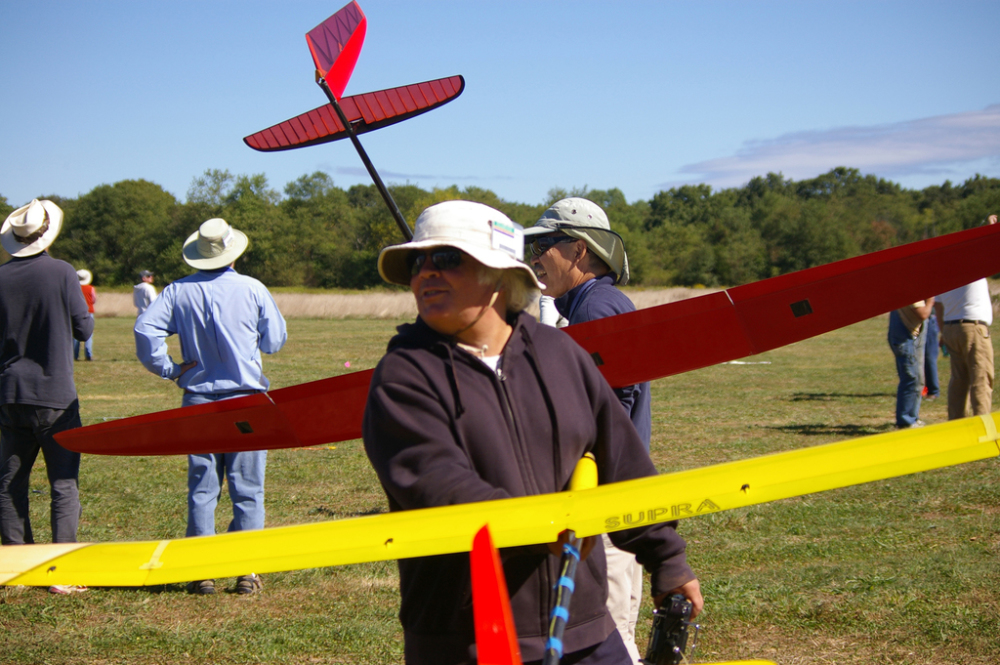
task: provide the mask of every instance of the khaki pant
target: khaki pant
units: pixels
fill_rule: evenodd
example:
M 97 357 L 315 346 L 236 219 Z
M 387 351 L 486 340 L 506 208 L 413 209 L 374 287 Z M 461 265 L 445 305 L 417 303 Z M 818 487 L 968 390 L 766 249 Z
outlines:
M 642 568 L 637 562 L 633 554 L 614 547 L 607 535 L 603 533 L 602 538 L 604 543 L 607 566 L 608 594 L 607 607 L 625 644 L 634 663 L 639 664 L 640 655 L 635 639 L 635 629 L 640 609 L 643 579 Z
M 986 325 L 973 323 L 945 323 L 942 327 L 941 334 L 950 355 L 951 375 L 948 388 L 948 414 L 949 420 L 965 417 L 970 407 L 973 415 L 983 415 L 991 413 L 994 375 L 994 354 L 989 329 Z

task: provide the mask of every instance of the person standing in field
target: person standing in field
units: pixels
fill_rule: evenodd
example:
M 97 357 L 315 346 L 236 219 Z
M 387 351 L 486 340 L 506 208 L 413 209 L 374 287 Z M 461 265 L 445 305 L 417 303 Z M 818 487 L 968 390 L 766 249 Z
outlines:
M 12 259 L 0 266 L 0 541 L 4 546 L 34 543 L 28 503 L 30 472 L 40 450 L 43 456 L 50 488 L 50 516 L 53 543 L 75 543 L 81 514 L 78 481 L 81 454 L 64 449 L 53 437 L 57 433 L 82 426 L 74 380 L 71 340 L 83 341 L 91 338 L 94 322 L 83 297 L 77 274 L 68 263 L 52 258 L 46 250 L 60 233 L 64 212 L 53 202 L 35 200 L 9 214 L 0 231 L 0 242 Z M 51 593 L 63 594 L 86 591 L 86 586 L 50 586 Z
M 622 238 L 612 231 L 605 211 L 593 201 L 577 197 L 559 200 L 545 211 L 534 227 L 525 230 L 526 241 L 530 241 L 531 264 L 539 280 L 544 282 L 543 297 L 551 297 L 557 313 L 571 325 L 634 311 L 634 304 L 616 287 L 626 285 L 629 279 L 628 260 Z M 634 663 L 638 664 L 640 656 L 635 640 L 635 630 L 641 606 L 642 570 L 632 553 L 617 549 L 605 533 L 604 538 L 608 576 L 608 609 Z M 648 454 L 652 430 L 650 384 L 647 382 L 615 389 L 615 393 L 643 442 Z
M 137 316 L 142 314 L 157 297 L 157 293 L 153 284 L 155 275 L 151 271 L 143 270 L 139 273 L 141 281 L 133 287 L 133 303 L 137 310 Z
M 205 222 L 184 242 L 183 260 L 198 271 L 169 285 L 137 319 L 134 329 L 137 357 L 150 372 L 173 382 L 183 391 L 183 407 L 218 401 L 266 391 L 270 385 L 263 373 L 261 354 L 278 352 L 287 339 L 285 322 L 267 288 L 256 279 L 236 273 L 234 263 L 248 247 L 248 237 L 218 217 Z M 267 451 L 188 455 L 188 519 L 186 537 L 215 534 L 215 512 L 224 478 L 227 482 L 234 511 L 228 532 L 264 528 L 264 485 Z M 263 588 L 260 577 L 252 572 L 238 577 L 235 592 L 250 595 Z M 184 358 L 177 364 L 168 354 L 166 337 L 177 334 Z M 189 592 L 204 595 L 215 593 L 214 579 L 190 582 Z
M 520 227 L 494 208 L 467 201 L 448 201 L 426 208 L 416 220 L 412 241 L 382 249 L 378 263 L 379 274 L 390 284 L 410 285 L 419 314 L 416 323 L 401 325 L 371 379 L 363 423 L 364 445 L 393 512 L 564 491 L 579 460 L 588 452 L 595 454 L 601 484 L 655 475 L 656 470 L 626 412 L 588 354 L 565 333 L 541 324 L 525 312 L 542 288 L 534 272 L 524 262 Z M 409 665 L 456 665 L 476 662 L 468 554 L 454 554 L 399 560 L 405 660 Z M 602 540 L 594 538 L 589 556 L 583 550 L 563 640 L 566 662 L 581 665 L 625 665 L 632 662 L 607 608 L 606 567 Z M 522 659 L 527 664 L 540 661 L 546 649 L 551 593 L 560 576 L 558 548 L 554 543 L 500 550 Z M 685 543 L 675 530 L 676 522 L 616 531 L 610 538 L 616 545 L 636 555 L 650 573 L 655 601 L 660 604 L 670 593 L 682 593 L 691 600 L 696 615 L 703 605 L 699 582 L 686 561 Z
M 898 429 L 923 427 L 925 423 L 919 416 L 925 372 L 925 358 L 927 335 L 926 320 L 930 317 L 934 304 L 934 298 L 929 298 L 890 312 L 887 341 L 894 354 L 899 381 L 897 389 L 895 424 Z
M 97 296 L 95 288 L 92 284 L 92 273 L 88 270 L 82 269 L 77 271 L 77 274 L 80 284 L 81 291 L 88 307 L 88 311 L 91 319 L 94 320 L 95 305 L 97 301 Z M 93 334 L 84 342 L 85 356 L 85 361 L 91 361 L 93 356 Z M 79 360 L 80 341 L 74 339 L 73 348 L 74 360 Z
M 985 415 L 991 413 L 994 376 L 994 354 L 990 330 L 993 318 L 993 309 L 987 280 L 984 278 L 937 296 L 935 303 L 935 311 L 941 333 L 941 344 L 948 348 L 951 371 L 948 389 L 948 419 L 953 420 L 970 415 Z M 997 224 L 997 215 L 993 213 L 984 220 L 984 224 Z

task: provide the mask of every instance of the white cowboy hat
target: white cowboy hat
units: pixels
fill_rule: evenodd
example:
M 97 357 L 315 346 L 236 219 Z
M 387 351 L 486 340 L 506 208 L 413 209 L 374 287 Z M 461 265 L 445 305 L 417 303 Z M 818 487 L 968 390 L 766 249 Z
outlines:
M 78 277 L 81 285 L 87 285 L 91 284 L 92 280 L 92 274 L 89 270 L 83 269 L 75 271 Z
M 214 218 L 206 221 L 200 225 L 199 230 L 188 237 L 183 246 L 183 259 L 189 265 L 200 270 L 211 270 L 229 266 L 247 249 L 249 240 L 245 234 L 233 228 L 222 218 Z
M 589 200 L 578 197 L 570 197 L 556 202 L 544 212 L 534 226 L 525 230 L 525 236 L 529 238 L 528 243 L 534 236 L 559 232 L 571 237 L 584 240 L 589 250 L 599 257 L 616 275 L 616 284 L 626 285 L 630 278 L 627 254 L 621 236 L 611 229 L 606 213 L 600 206 Z
M 52 201 L 34 199 L 29 204 L 17 209 L 7 217 L 0 231 L 0 244 L 11 256 L 21 258 L 39 254 L 49 247 L 59 234 L 63 220 L 63 211 Z
M 523 271 L 535 288 L 543 288 L 531 268 L 523 262 L 523 231 L 521 226 L 499 211 L 483 204 L 467 201 L 453 200 L 436 204 L 424 210 L 416 220 L 413 238 L 409 242 L 384 248 L 379 255 L 378 270 L 385 281 L 409 287 L 411 276 L 407 260 L 411 252 L 441 246 L 455 247 L 487 267 L 504 270 L 511 269 Z

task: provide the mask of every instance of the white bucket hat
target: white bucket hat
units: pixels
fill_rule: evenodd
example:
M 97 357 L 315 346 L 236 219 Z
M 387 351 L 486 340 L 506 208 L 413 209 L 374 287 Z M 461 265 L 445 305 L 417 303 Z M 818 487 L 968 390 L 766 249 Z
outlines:
M 36 255 L 47 249 L 59 234 L 63 220 L 63 211 L 52 201 L 34 199 L 27 205 L 17 209 L 7 217 L 0 231 L 0 244 L 11 256 L 21 258 Z
M 411 276 L 407 260 L 410 252 L 443 246 L 459 249 L 487 267 L 504 270 L 512 269 L 522 271 L 534 288 L 544 289 L 531 268 L 523 262 L 524 243 L 523 228 L 502 213 L 486 205 L 469 201 L 453 200 L 436 204 L 425 209 L 416 220 L 413 238 L 409 242 L 384 248 L 379 255 L 377 270 L 386 282 L 409 287 Z
M 78 277 L 81 285 L 87 285 L 91 284 L 92 280 L 92 274 L 89 270 L 83 269 L 75 271 Z
M 200 270 L 211 270 L 229 266 L 247 249 L 249 240 L 245 234 L 233 228 L 222 218 L 212 218 L 202 223 L 197 231 L 187 238 L 183 247 L 183 259 L 189 265 Z
M 545 211 L 535 225 L 524 232 L 530 243 L 531 236 L 561 232 L 568 236 L 584 240 L 590 250 L 609 266 L 616 276 L 616 285 L 626 285 L 629 280 L 628 260 L 623 241 L 620 235 L 611 230 L 607 216 L 603 209 L 592 201 L 577 197 L 572 197 L 558 201 Z

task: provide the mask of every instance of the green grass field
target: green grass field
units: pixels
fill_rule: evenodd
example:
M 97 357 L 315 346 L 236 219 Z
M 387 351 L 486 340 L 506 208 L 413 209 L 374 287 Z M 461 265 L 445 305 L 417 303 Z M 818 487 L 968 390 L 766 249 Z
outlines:
M 683 521 L 680 526 L 706 599 L 696 661 L 765 658 L 782 664 L 986 663 L 1000 663 L 1000 465 L 988 461 Z M 224 592 L 210 597 L 189 596 L 180 584 L 146 588 L 100 588 L 78 596 L 54 597 L 43 589 L 0 587 L 0 652 L 4 663 L 198 664 L 221 663 L 402 663 L 395 567 L 392 562 L 266 575 L 264 593 L 247 598 Z M 654 460 L 662 471 L 683 469 L 889 431 L 892 426 L 896 380 L 893 358 L 885 340 L 886 318 L 882 317 L 747 360 L 758 364 L 722 365 L 654 382 Z M 79 477 L 84 511 L 79 534 L 80 541 L 177 538 L 185 533 L 185 458 L 108 458 L 85 455 Z M 358 440 L 315 448 L 270 452 L 266 504 L 269 527 L 384 512 L 386 503 Z M 134 358 L 130 318 L 97 319 L 94 362 L 76 365 L 84 424 L 180 406 L 177 388 L 148 374 Z M 387 321 L 291 319 L 286 349 L 264 361 L 275 389 L 375 365 L 396 323 Z M 48 487 L 40 459 L 32 477 L 32 517 L 38 542 L 48 542 Z M 944 399 L 924 403 L 922 417 L 932 424 L 947 419 Z M 651 610 L 648 599 L 640 623 L 640 649 L 644 649 Z M 231 509 L 224 498 L 217 513 L 219 530 L 225 529 Z M 942 383 L 947 381 L 948 361 L 941 359 Z

